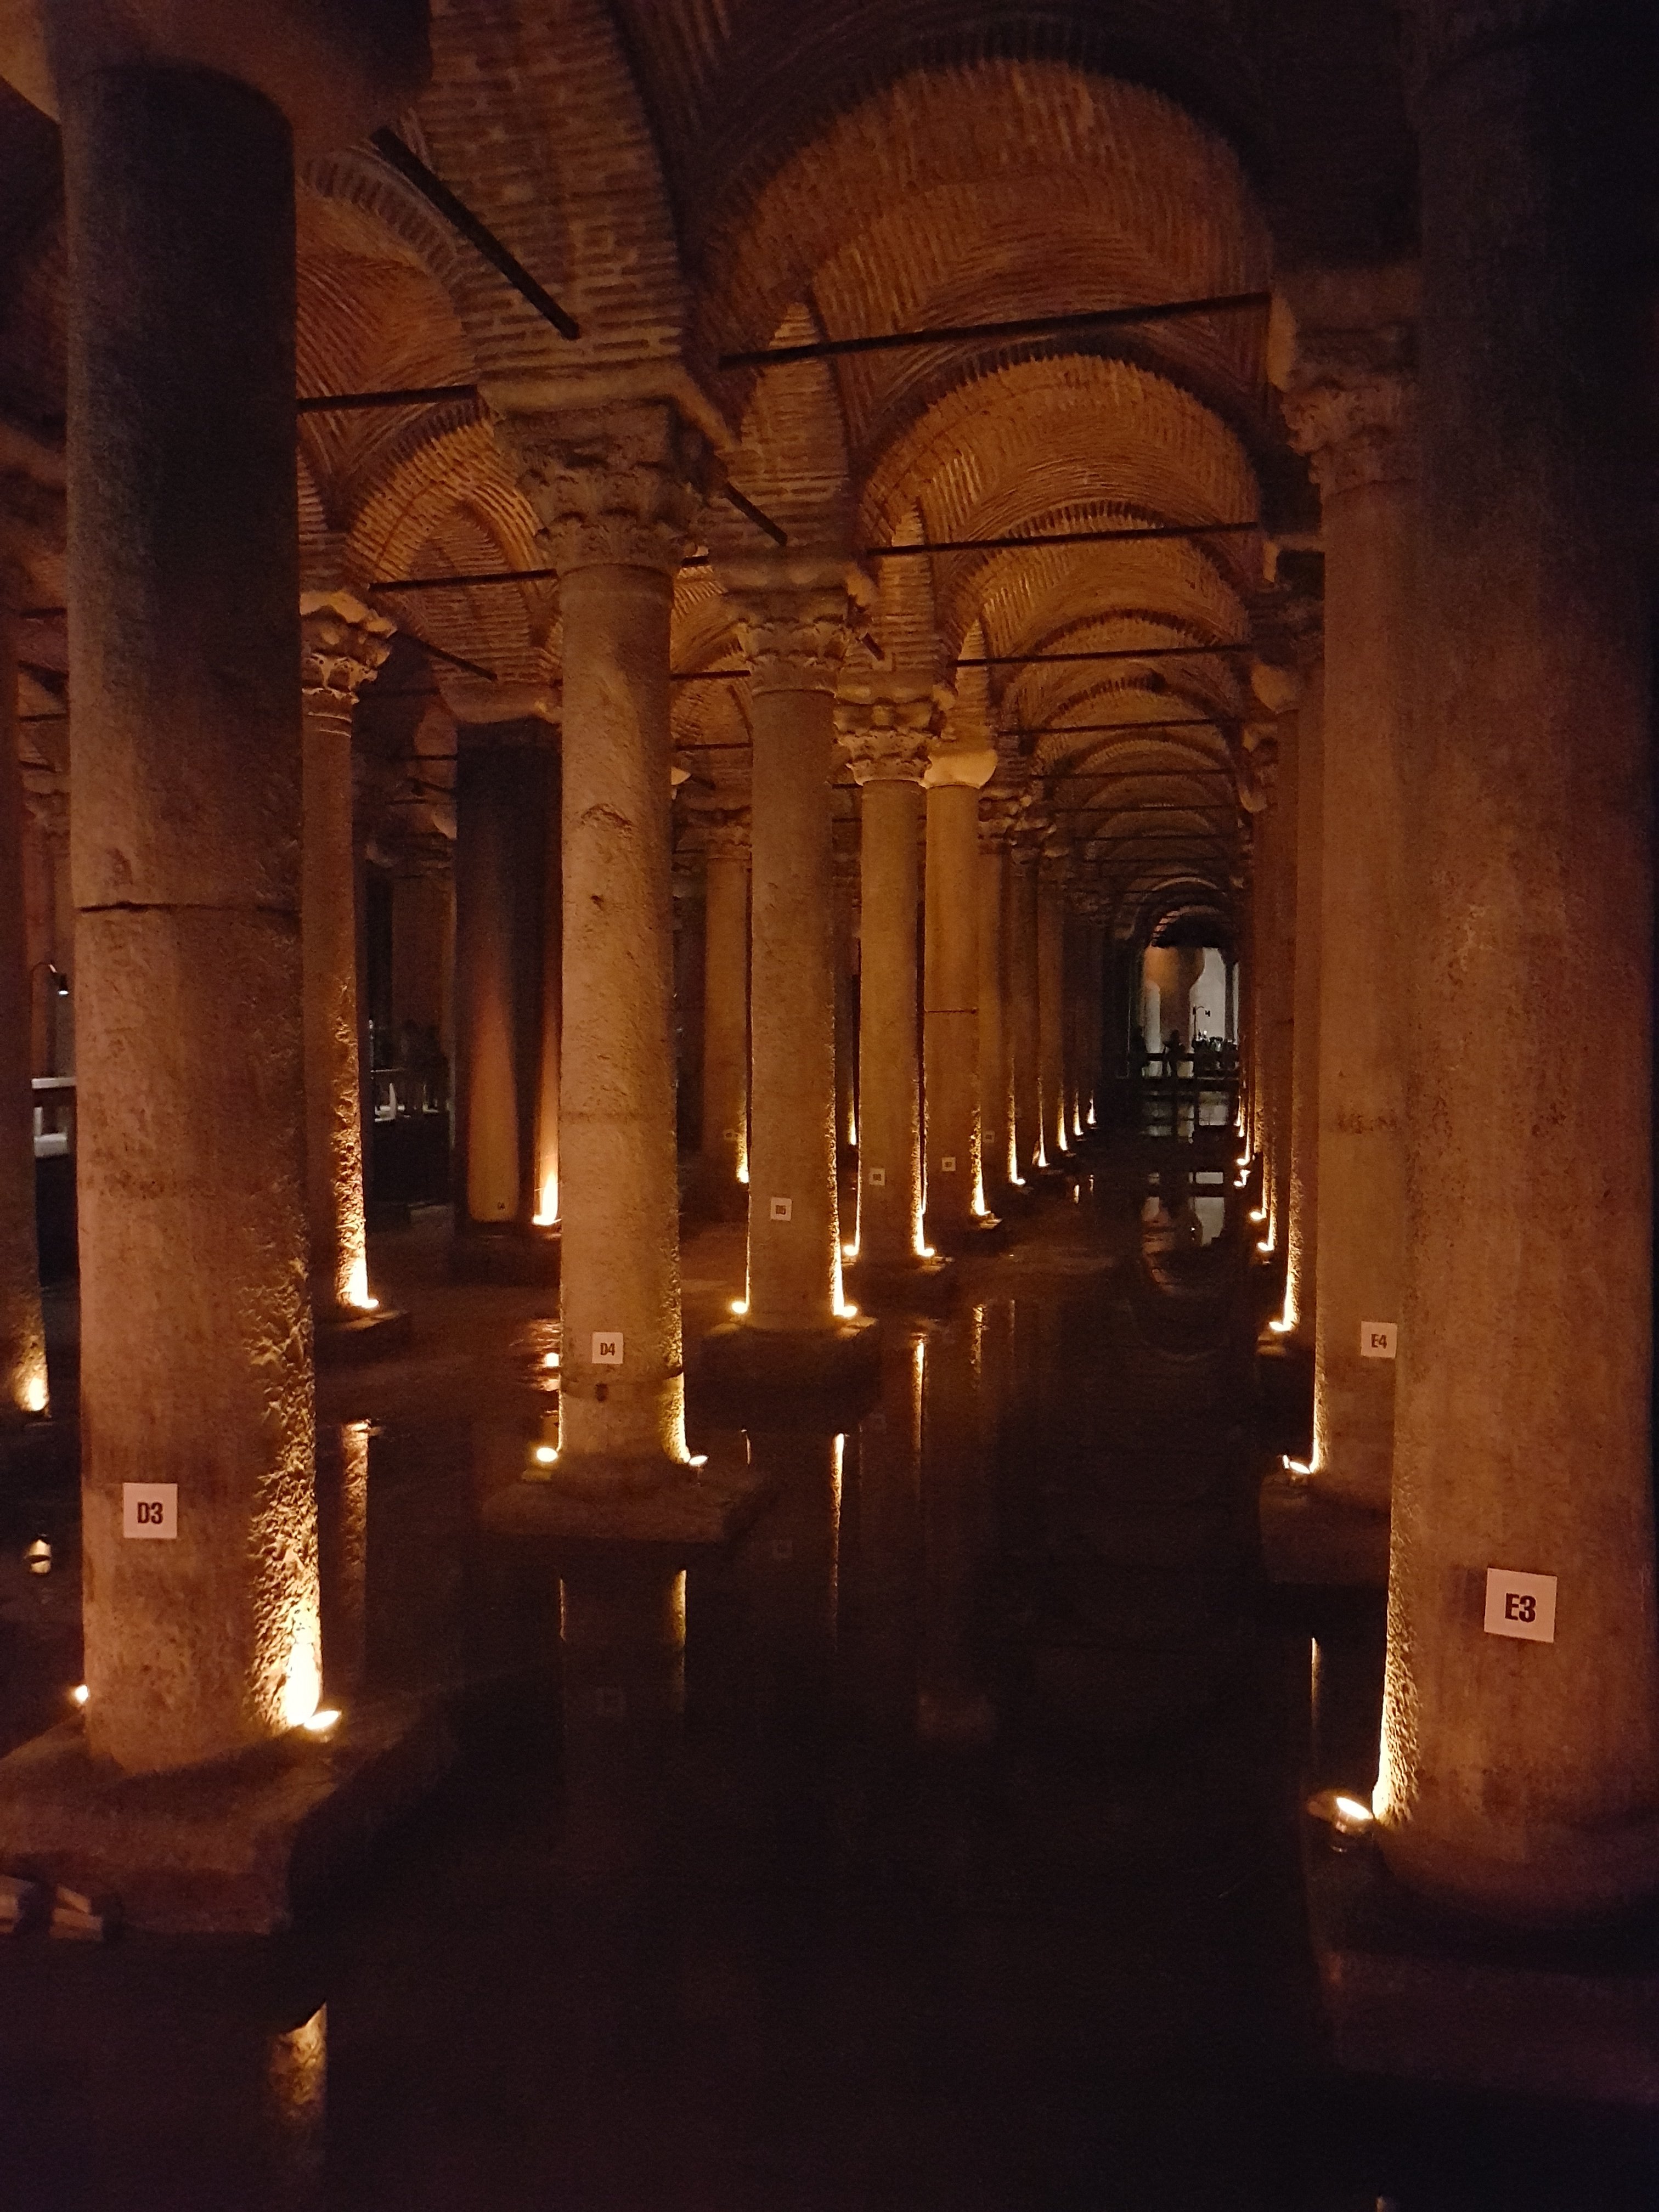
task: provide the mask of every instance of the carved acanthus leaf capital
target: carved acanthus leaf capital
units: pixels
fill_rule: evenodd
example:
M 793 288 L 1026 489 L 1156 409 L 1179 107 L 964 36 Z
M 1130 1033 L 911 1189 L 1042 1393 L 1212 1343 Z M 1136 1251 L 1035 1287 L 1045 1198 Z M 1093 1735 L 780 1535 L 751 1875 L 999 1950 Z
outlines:
M 1419 279 L 1415 264 L 1400 263 L 1371 269 L 1297 271 L 1286 274 L 1275 295 L 1268 347 L 1268 373 L 1279 390 L 1292 446 L 1310 457 L 1322 495 L 1327 499 L 1365 483 L 1410 481 L 1417 474 L 1415 340 Z
M 538 516 L 542 540 L 560 577 L 594 566 L 645 567 L 672 575 L 685 558 L 697 517 L 715 478 L 713 451 L 707 436 L 672 400 L 632 400 L 586 408 L 501 416 L 499 431 L 522 489 Z
M 745 807 L 732 812 L 724 813 L 708 820 L 704 835 L 704 849 L 710 860 L 747 861 L 750 853 L 750 817 L 749 809 Z
M 349 713 L 362 688 L 373 678 L 389 655 L 396 626 L 346 591 L 302 592 L 301 600 L 301 688 L 307 710 L 331 705 Z
M 875 781 L 922 782 L 928 769 L 932 742 L 938 732 L 939 709 L 931 694 L 908 697 L 842 698 L 836 704 L 837 736 L 859 786 Z

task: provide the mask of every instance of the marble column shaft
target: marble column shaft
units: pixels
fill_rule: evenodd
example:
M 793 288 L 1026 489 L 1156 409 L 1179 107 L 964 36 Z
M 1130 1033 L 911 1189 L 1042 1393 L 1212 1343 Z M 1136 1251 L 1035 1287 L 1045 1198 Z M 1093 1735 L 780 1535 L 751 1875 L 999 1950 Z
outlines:
M 37 1254 L 31 1046 L 32 994 L 24 902 L 22 787 L 16 747 L 17 650 L 15 611 L 23 580 L 0 550 L 0 1428 L 47 1411 L 47 1379 Z
M 1008 988 L 1007 924 L 1010 871 L 1008 846 L 1003 829 L 981 822 L 979 857 L 979 1044 L 982 1177 L 988 1201 L 994 1206 L 999 1191 L 1020 1181 L 1014 1134 L 1013 1066 Z
M 1288 1339 L 1310 1354 L 1314 1351 L 1317 1271 L 1319 1061 L 1322 878 L 1325 831 L 1323 812 L 1322 665 L 1316 659 L 1310 670 L 1297 710 L 1297 927 L 1286 1298 L 1283 1317 L 1291 1322 Z
M 750 831 L 745 809 L 709 828 L 705 861 L 704 1001 L 702 1152 L 722 1186 L 739 1187 L 748 1172 L 748 1134 Z
M 979 789 L 997 766 L 994 750 L 952 744 L 937 745 L 927 772 L 927 858 L 925 880 L 924 989 L 925 1148 L 927 1221 L 945 1233 L 965 1231 L 985 1212 L 981 1085 Z
M 1011 843 L 1007 945 L 1007 1002 L 1013 1076 L 1016 1151 L 1020 1180 L 1026 1180 L 1042 1160 L 1042 1090 L 1040 1058 L 1038 938 L 1040 839 L 1022 832 Z

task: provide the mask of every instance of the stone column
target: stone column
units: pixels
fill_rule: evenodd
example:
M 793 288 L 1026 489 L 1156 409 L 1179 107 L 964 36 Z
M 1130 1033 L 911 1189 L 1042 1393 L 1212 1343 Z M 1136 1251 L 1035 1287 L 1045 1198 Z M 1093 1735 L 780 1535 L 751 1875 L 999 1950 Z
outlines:
M 1010 867 L 1005 803 L 981 799 L 979 828 L 979 1030 L 981 1146 L 981 1173 L 988 1201 L 994 1206 L 1021 1180 L 1015 1139 L 1014 1074 L 1008 975 L 1007 916 L 1010 900 Z
M 859 867 L 856 819 L 850 818 L 833 823 L 836 840 L 833 860 L 835 908 L 834 937 L 836 1025 L 836 1139 L 838 1150 L 854 1154 L 857 1142 L 857 1019 L 859 929 Z
M 936 711 L 930 692 L 918 697 L 844 702 L 840 711 L 842 741 L 860 793 L 860 994 L 857 1253 L 860 1279 L 914 1272 L 927 1254 L 922 1229 L 921 1072 L 918 1012 L 918 917 L 923 780 Z
M 845 642 L 853 574 L 840 563 L 791 558 L 728 571 L 748 628 L 752 665 L 750 1056 L 748 1291 L 741 1327 L 714 1331 L 705 1347 L 712 1371 L 735 1383 L 830 1381 L 876 1351 L 874 1330 L 848 1313 L 842 1295 L 836 1152 L 835 983 L 830 784 L 835 767 L 835 688 Z
M 31 1058 L 31 982 L 24 906 L 22 786 L 16 744 L 17 661 L 15 611 L 24 580 L 0 551 L 0 1431 L 47 1411 L 47 1376 L 39 1279 Z
M 716 1209 L 732 1218 L 740 1218 L 747 1200 L 748 1161 L 750 821 L 747 808 L 734 810 L 710 824 L 706 839 L 704 1034 L 702 1081 L 702 1162 Z
M 924 1041 L 927 1223 L 930 1242 L 947 1246 L 970 1237 L 988 1217 L 981 1091 L 981 898 L 978 818 L 980 790 L 998 766 L 994 749 L 957 744 L 936 744 L 926 773 L 927 842 L 924 949 Z
M 1066 902 L 1070 857 L 1062 851 L 1045 851 L 1038 874 L 1037 939 L 1037 1006 L 1040 1146 L 1043 1165 L 1058 1169 L 1064 1162 L 1072 1146 L 1066 1122 Z
M 1323 817 L 1322 665 L 1316 659 L 1308 673 L 1297 713 L 1297 920 L 1291 1150 L 1286 1291 L 1279 1334 L 1310 1357 L 1314 1352 L 1317 1270 L 1319 1057 L 1322 884 L 1325 831 Z
M 72 281 L 69 339 L 69 579 L 76 759 L 71 849 L 77 915 L 84 1620 L 89 1747 L 130 1772 L 222 1758 L 293 1726 L 315 1709 L 320 1685 L 307 1219 L 301 926 L 301 763 L 295 425 L 295 184 L 290 125 L 262 94 L 210 71 L 136 64 L 95 69 L 60 85 Z M 131 1541 L 131 1484 L 177 1515 L 172 1540 Z
M 1287 1252 L 1292 1131 L 1294 1032 L 1297 931 L 1297 837 L 1300 786 L 1297 722 L 1293 712 L 1279 714 L 1273 801 L 1268 827 L 1271 893 L 1263 981 L 1266 997 L 1263 1032 L 1269 1135 L 1266 1202 L 1267 1208 L 1267 1237 L 1280 1263 Z
M 394 1024 L 400 1033 L 407 1024 L 430 1033 L 447 1058 L 453 1058 L 453 977 L 455 913 L 453 839 L 437 831 L 403 837 L 397 845 L 392 892 L 392 1009 Z
M 1322 495 L 1325 561 L 1318 1109 L 1319 1197 L 1312 1481 L 1321 1494 L 1381 1511 L 1389 1505 L 1396 1362 L 1370 1354 L 1377 1329 L 1399 1328 L 1403 1270 L 1405 968 L 1407 939 L 1401 775 L 1410 721 L 1408 686 L 1420 649 L 1413 570 L 1416 519 L 1413 375 L 1416 274 L 1405 268 L 1305 277 L 1288 292 L 1275 325 L 1276 370 L 1294 441 L 1312 456 Z
M 1650 386 L 1628 222 L 1651 175 L 1652 23 L 1646 10 L 1583 4 L 1468 6 L 1425 6 L 1425 83 L 1419 101 L 1423 251 L 1419 708 L 1409 736 L 1405 845 L 1413 963 L 1406 1239 L 1380 1814 L 1383 1853 L 1401 1878 L 1480 1912 L 1553 1921 L 1616 1908 L 1659 1885 L 1659 1633 L 1656 1633 L 1651 1435 L 1652 862 L 1648 484 L 1632 462 Z M 1491 1596 L 1490 1568 L 1551 1578 L 1528 1607 Z M 1545 1626 L 1553 1642 L 1488 1632 L 1486 1625 Z
M 1039 873 L 1042 842 L 1048 831 L 1046 823 L 1039 819 L 1021 826 L 1010 838 L 1007 986 L 1014 1088 L 1016 1151 L 1020 1177 L 1027 1182 L 1042 1162 L 1038 1006 L 1038 939 Z
M 388 654 L 395 627 L 343 590 L 301 595 L 302 793 L 303 832 L 301 905 L 303 985 L 307 1194 L 313 1309 L 320 1322 L 370 1311 L 365 1222 L 362 1097 L 358 1052 L 357 943 L 353 823 L 352 730 L 356 699 Z
M 610 407 L 512 413 L 506 427 L 559 575 L 563 624 L 562 881 L 562 1057 L 560 1134 L 562 1377 L 558 1487 L 662 1492 L 686 1470 L 674 1090 L 669 650 L 673 582 L 707 466 L 706 441 L 671 401 L 643 400 Z

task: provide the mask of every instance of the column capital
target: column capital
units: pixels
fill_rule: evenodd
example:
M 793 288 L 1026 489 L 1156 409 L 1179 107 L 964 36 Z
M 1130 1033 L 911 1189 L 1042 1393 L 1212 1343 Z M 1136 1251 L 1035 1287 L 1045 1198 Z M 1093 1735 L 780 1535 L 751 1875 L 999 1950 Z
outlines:
M 1284 275 L 1275 292 L 1268 345 L 1268 374 L 1279 390 L 1292 446 L 1311 459 L 1316 480 L 1325 500 L 1367 483 L 1408 482 L 1416 476 L 1416 324 L 1419 279 L 1415 264 L 1398 263 L 1360 270 L 1305 270 Z
M 541 538 L 561 578 L 584 568 L 602 566 L 640 567 L 672 576 L 685 557 L 695 521 L 715 478 L 714 452 L 708 434 L 672 398 L 641 398 L 583 406 L 516 407 L 497 417 L 500 436 L 520 485 L 538 516 Z
M 751 848 L 750 812 L 747 806 L 719 815 L 707 822 L 703 836 L 703 850 L 708 859 L 749 860 Z
M 999 756 L 992 744 L 949 734 L 933 739 L 924 781 L 928 788 L 957 787 L 979 791 L 988 782 L 999 767 Z
M 301 688 L 307 710 L 325 702 L 350 711 L 362 688 L 374 678 L 389 654 L 395 633 L 395 623 L 372 610 L 346 590 L 302 592 L 301 597 Z
M 737 612 L 743 647 L 751 664 L 751 695 L 784 691 L 830 692 L 836 689 L 857 609 L 871 603 L 873 588 L 857 567 L 840 558 L 781 555 L 721 563 L 720 577 Z
M 836 702 L 837 736 L 859 786 L 878 781 L 924 782 L 929 764 L 931 744 L 937 732 L 939 708 L 930 691 L 916 697 L 851 697 Z

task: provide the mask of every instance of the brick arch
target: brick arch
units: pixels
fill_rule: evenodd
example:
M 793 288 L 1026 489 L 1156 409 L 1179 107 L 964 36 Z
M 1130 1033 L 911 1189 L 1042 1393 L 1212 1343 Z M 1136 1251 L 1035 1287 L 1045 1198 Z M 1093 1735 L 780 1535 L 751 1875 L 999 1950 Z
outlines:
M 838 387 L 826 364 L 805 362 L 770 369 L 753 381 L 740 428 L 739 448 L 731 465 L 732 479 L 787 532 L 793 550 L 845 556 L 852 550 L 853 506 L 846 426 Z M 717 556 L 751 555 L 760 546 L 752 525 L 717 501 L 704 515 L 708 544 Z M 772 337 L 779 346 L 808 343 L 822 336 L 821 326 L 805 303 L 798 302 L 787 311 Z
M 582 325 L 579 342 L 565 341 L 475 254 L 459 263 L 454 297 L 483 375 L 504 378 L 679 355 L 686 316 L 686 291 L 674 217 L 653 134 L 611 9 L 602 0 L 467 0 L 467 5 L 433 12 L 434 83 L 417 105 L 432 165 Z
M 809 296 L 835 334 L 1009 316 L 1149 296 L 1203 296 L 1255 286 L 1267 268 L 1267 233 L 1237 156 L 1228 143 L 1162 94 L 1058 60 L 989 58 L 915 69 L 830 118 L 756 186 L 733 185 L 702 246 L 694 354 L 764 345 L 790 301 Z M 884 356 L 843 374 L 847 391 L 890 383 L 903 356 Z

